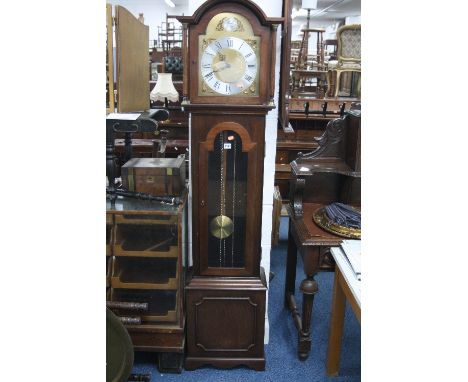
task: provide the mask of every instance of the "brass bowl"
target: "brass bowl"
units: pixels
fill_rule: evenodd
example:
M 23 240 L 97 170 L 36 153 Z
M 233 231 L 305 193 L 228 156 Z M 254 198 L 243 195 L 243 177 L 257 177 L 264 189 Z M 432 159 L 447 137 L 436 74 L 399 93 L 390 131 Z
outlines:
M 337 224 L 331 221 L 326 214 L 325 207 L 318 208 L 313 214 L 313 219 L 318 226 L 327 231 L 341 237 L 353 239 L 361 239 L 361 229 L 345 227 Z M 357 211 L 360 209 L 353 208 Z

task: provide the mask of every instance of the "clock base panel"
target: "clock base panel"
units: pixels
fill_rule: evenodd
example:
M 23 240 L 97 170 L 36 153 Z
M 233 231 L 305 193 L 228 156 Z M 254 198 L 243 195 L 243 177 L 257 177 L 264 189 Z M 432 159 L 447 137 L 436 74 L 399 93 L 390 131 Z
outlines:
M 247 366 L 255 370 L 265 370 L 264 337 L 266 294 L 265 280 L 261 277 L 194 277 L 186 287 L 187 325 L 187 355 L 184 367 L 189 370 L 208 365 L 221 368 L 231 368 L 237 366 Z

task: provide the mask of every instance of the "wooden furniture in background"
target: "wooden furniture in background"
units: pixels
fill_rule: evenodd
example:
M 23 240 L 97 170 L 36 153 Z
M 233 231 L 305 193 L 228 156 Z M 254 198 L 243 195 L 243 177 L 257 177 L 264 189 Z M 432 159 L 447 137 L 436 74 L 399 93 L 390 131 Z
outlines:
M 330 376 L 337 376 L 339 371 L 339 367 L 341 348 L 341 343 L 343 332 L 343 327 L 345 315 L 345 309 L 346 301 L 349 302 L 357 319 L 360 324 L 361 318 L 360 283 L 355 276 L 353 271 L 341 248 L 335 247 L 331 249 L 331 253 L 336 263 L 331 316 L 330 332 L 328 345 L 327 368 L 327 374 Z
M 299 98 L 292 98 L 289 100 L 288 121 L 288 128 L 285 129 L 279 128 L 277 132 L 277 144 L 275 164 L 275 185 L 280 188 L 281 196 L 284 202 L 289 201 L 289 194 L 291 175 L 291 168 L 290 163 L 297 158 L 299 153 L 310 152 L 318 147 L 316 139 L 321 136 L 324 132 L 328 122 L 338 117 L 342 113 L 349 111 L 351 103 L 351 99 L 321 99 Z
M 310 327 L 314 295 L 318 292 L 318 285 L 313 276 L 320 270 L 334 270 L 334 264 L 330 254 L 330 248 L 341 244 L 342 238 L 328 232 L 316 225 L 313 219 L 313 213 L 318 209 L 333 202 L 340 202 L 360 207 L 360 105 L 355 105 L 344 117 L 330 121 L 325 132 L 317 141 L 318 147 L 309 154 L 301 155 L 291 163 L 292 173 L 290 199 L 287 207 L 289 218 L 289 226 L 286 277 L 285 288 L 285 305 L 291 312 L 299 334 L 299 342 L 298 351 L 300 360 L 305 360 L 308 356 L 311 346 Z M 295 289 L 297 254 L 298 249 L 303 259 L 303 267 L 306 278 L 301 282 L 300 289 L 303 295 L 302 316 L 298 311 L 297 305 L 294 297 Z
M 302 70 L 314 67 L 318 70 L 324 70 L 324 54 L 323 35 L 326 29 L 320 28 L 308 28 L 301 29 L 303 36 L 300 49 L 296 67 L 298 70 L 302 69 Z M 313 56 L 308 53 L 309 37 L 309 33 L 316 33 L 316 39 L 317 43 L 316 48 L 316 52 Z M 309 58 L 312 58 L 312 61 L 309 61 Z
M 159 370 L 181 372 L 185 343 L 185 323 L 184 300 L 185 271 L 187 264 L 187 192 L 184 192 L 182 205 L 170 205 L 128 198 L 118 197 L 113 207 L 107 200 L 106 228 L 107 284 L 107 300 L 115 303 L 119 302 L 140 304 L 147 303 L 147 310 L 137 315 L 133 312 L 125 309 L 125 303 L 121 309 L 113 309 L 120 316 L 132 318 L 126 326 L 136 351 L 158 352 Z
M 106 4 L 106 32 L 107 37 L 106 42 L 106 113 L 114 112 L 115 108 L 114 83 L 114 73 L 113 44 L 113 28 L 112 5 L 110 4 Z
M 311 28 L 300 29 L 303 35 L 297 60 L 294 68 L 291 72 L 291 94 L 293 97 L 302 96 L 306 96 L 318 98 L 323 98 L 327 89 L 326 84 L 326 78 L 327 72 L 325 68 L 324 54 L 323 35 L 326 29 L 318 28 Z M 315 33 L 317 42 L 315 54 L 309 54 L 308 50 L 309 40 L 309 34 Z M 309 26 L 309 18 L 307 23 Z
M 272 224 L 272 240 L 271 245 L 273 246 L 278 245 L 279 240 L 280 226 L 281 215 L 282 205 L 282 200 L 280 191 L 278 186 L 274 186 L 273 201 Z
M 337 58 L 337 45 L 338 43 L 336 39 L 328 39 L 323 41 L 324 50 L 324 54 L 326 57 L 327 55 L 329 60 L 336 60 Z
M 117 111 L 122 113 L 127 112 L 144 111 L 149 109 L 149 104 L 148 57 L 149 27 L 143 24 L 127 10 L 124 7 L 116 5 L 115 7 L 116 19 L 115 17 L 116 42 L 117 98 Z
M 347 73 L 352 77 L 350 83 L 355 89 L 350 88 L 349 95 L 350 97 L 354 96 L 360 98 L 360 90 L 361 58 L 361 24 L 352 24 L 340 27 L 337 31 L 337 43 L 338 41 L 337 58 L 338 62 L 334 69 L 329 70 L 328 77 L 328 82 L 333 85 L 327 91 L 326 96 L 332 96 L 337 97 L 342 95 L 342 88 L 341 79 L 343 74 Z M 356 75 L 358 79 L 353 79 Z M 347 96 L 349 94 L 343 94 Z
M 158 41 L 166 56 L 169 55 L 173 48 L 178 47 L 180 50 L 182 46 L 182 28 L 177 24 L 176 16 L 172 15 L 168 15 L 166 12 L 166 21 L 161 23 L 161 25 L 157 27 L 158 29 Z

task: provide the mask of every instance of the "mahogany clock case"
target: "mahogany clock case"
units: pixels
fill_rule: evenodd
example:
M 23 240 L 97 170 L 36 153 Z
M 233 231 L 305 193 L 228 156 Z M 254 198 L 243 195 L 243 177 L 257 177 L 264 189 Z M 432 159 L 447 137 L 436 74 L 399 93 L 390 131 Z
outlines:
M 273 107 L 275 55 L 276 49 L 276 28 L 283 18 L 267 18 L 259 6 L 248 0 L 231 1 L 221 0 L 210 0 L 201 5 L 192 16 L 177 16 L 184 29 L 184 56 L 189 64 L 184 66 L 184 100 L 182 105 L 190 114 L 191 126 L 192 238 L 193 274 L 186 286 L 187 340 L 185 368 L 190 369 L 207 365 L 223 368 L 248 366 L 256 370 L 265 370 L 264 332 L 266 297 L 266 282 L 260 266 L 265 133 L 266 115 Z M 203 84 L 201 59 L 204 51 L 199 45 L 205 37 L 210 41 L 226 41 L 235 37 L 239 29 L 225 28 L 223 21 L 218 33 L 208 34 L 207 28 L 212 20 L 223 20 L 231 18 L 231 23 L 239 25 L 234 19 L 250 24 L 252 32 L 246 40 L 258 56 L 255 89 L 234 94 L 200 93 L 199 84 Z M 220 46 L 216 54 L 224 54 L 225 46 Z M 236 87 L 238 83 L 227 81 Z M 249 62 L 245 53 L 245 63 Z

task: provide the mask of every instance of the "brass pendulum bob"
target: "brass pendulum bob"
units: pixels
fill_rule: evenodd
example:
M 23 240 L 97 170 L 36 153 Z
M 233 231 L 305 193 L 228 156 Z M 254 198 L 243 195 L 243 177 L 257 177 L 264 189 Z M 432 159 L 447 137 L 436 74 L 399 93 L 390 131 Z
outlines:
M 211 234 L 219 239 L 224 239 L 228 237 L 232 234 L 233 230 L 233 221 L 228 217 L 224 215 L 220 215 L 214 218 L 213 218 L 210 224 L 210 228 Z

